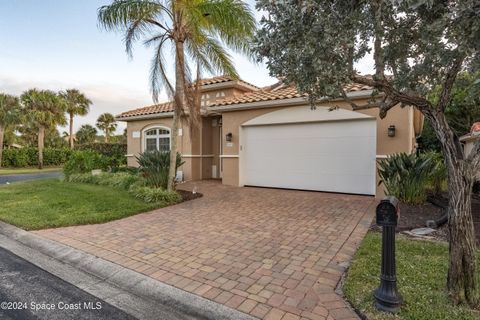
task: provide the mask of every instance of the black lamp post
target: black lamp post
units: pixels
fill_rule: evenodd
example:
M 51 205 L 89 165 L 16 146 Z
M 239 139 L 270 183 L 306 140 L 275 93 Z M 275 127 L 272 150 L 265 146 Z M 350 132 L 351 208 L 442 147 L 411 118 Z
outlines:
M 375 305 L 378 310 L 393 313 L 397 313 L 400 309 L 402 302 L 402 298 L 397 290 L 396 279 L 395 246 L 395 230 L 399 213 L 398 204 L 398 200 L 394 197 L 388 197 L 380 202 L 376 209 L 376 222 L 378 226 L 382 226 L 382 261 L 380 281 L 380 285 L 374 292 Z

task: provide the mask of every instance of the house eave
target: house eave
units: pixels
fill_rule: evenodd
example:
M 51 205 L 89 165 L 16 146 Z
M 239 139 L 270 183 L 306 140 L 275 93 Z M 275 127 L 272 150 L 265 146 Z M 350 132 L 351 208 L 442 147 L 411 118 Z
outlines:
M 267 108 L 290 106 L 303 105 L 309 102 L 306 97 L 294 97 L 296 98 L 291 98 L 274 100 L 260 101 L 245 103 L 226 105 L 207 107 L 207 110 L 212 113 L 219 113 L 231 111 L 246 110 L 252 109 Z M 364 98 L 372 96 L 373 90 L 365 90 L 363 91 L 358 91 L 347 93 L 347 97 L 353 99 L 357 99 Z M 342 98 L 329 100 L 332 101 L 340 101 L 345 100 Z M 326 100 L 326 98 L 319 101 L 320 102 Z
M 125 122 L 143 120 L 153 119 L 166 118 L 173 117 L 174 113 L 172 112 L 161 112 L 163 113 L 158 113 L 143 115 L 132 116 L 124 117 L 115 117 L 116 122 L 117 121 L 123 121 Z

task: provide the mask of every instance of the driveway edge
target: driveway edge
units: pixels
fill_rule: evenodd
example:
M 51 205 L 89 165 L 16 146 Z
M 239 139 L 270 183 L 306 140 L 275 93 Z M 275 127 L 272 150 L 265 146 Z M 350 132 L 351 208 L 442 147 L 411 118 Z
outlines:
M 5 237 L 4 241 L 6 245 L 6 249 L 68 282 L 96 296 L 102 299 L 120 309 L 140 319 L 158 319 L 158 313 L 156 318 L 151 318 L 152 314 L 130 303 L 125 299 L 109 299 L 108 295 L 101 295 L 102 289 L 98 287 L 103 283 L 110 287 L 109 291 L 114 290 L 113 286 L 128 294 L 136 295 L 138 303 L 146 303 L 153 307 L 159 304 L 175 310 L 181 309 L 181 313 L 189 315 L 193 319 L 255 320 L 256 318 L 225 306 L 166 284 L 98 257 L 48 239 L 41 237 L 0 221 L 0 235 Z M 39 254 L 45 255 L 71 267 L 80 272 L 78 281 L 72 281 L 69 275 L 61 270 L 62 265 L 57 265 L 53 262 L 48 263 Z M 38 252 L 25 252 L 19 248 L 18 244 Z M 8 240 L 14 240 L 17 244 L 7 244 Z

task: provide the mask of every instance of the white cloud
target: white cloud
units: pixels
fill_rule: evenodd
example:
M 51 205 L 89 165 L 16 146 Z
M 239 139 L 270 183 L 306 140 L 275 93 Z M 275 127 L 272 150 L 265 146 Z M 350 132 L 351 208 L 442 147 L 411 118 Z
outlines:
M 116 85 L 105 83 L 74 83 L 62 81 L 54 81 L 50 80 L 46 81 L 27 79 L 22 79 L 4 76 L 0 76 L 0 92 L 18 95 L 31 88 L 47 89 L 57 91 L 72 88 L 77 88 L 87 96 L 92 102 L 89 114 L 83 117 L 76 117 L 74 121 L 74 130 L 77 130 L 81 125 L 86 124 L 95 125 L 96 120 L 100 114 L 107 112 L 111 113 L 115 115 L 128 110 L 144 106 L 152 103 L 151 97 L 148 91 L 142 92 L 142 91 Z M 119 122 L 117 133 L 122 133 L 126 123 Z M 67 127 L 61 127 L 60 131 L 67 131 Z

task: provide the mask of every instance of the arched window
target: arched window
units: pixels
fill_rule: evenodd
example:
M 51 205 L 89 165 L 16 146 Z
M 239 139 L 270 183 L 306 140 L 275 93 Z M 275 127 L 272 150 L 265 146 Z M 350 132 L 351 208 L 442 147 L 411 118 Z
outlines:
M 156 127 L 158 128 L 153 128 L 149 129 L 144 132 L 144 151 L 152 151 L 156 150 L 163 151 L 170 151 L 170 142 L 171 144 L 170 138 L 171 138 L 169 129 L 161 127 Z

